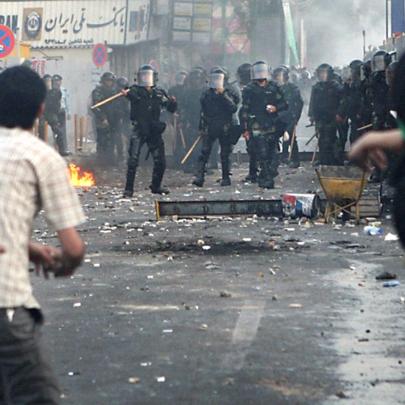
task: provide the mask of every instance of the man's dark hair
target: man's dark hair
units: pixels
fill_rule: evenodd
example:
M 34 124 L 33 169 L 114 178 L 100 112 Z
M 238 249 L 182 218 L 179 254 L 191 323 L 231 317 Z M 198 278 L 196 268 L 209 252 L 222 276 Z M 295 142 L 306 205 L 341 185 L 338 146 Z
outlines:
M 391 185 L 394 185 L 395 193 L 393 204 L 394 222 L 403 248 L 405 248 L 405 198 L 405 154 L 402 153 L 397 162 L 391 176 Z M 398 115 L 398 117 L 404 124 L 405 120 L 405 53 L 401 58 L 395 70 L 392 91 L 392 99 L 394 108 Z
M 39 75 L 29 68 L 24 66 L 15 66 L 7 69 L 0 74 L 0 126 L 11 128 L 20 127 L 24 129 L 31 129 L 33 126 L 41 105 L 44 101 L 46 96 L 46 87 Z
M 405 54 L 403 54 L 398 64 L 395 69 L 394 78 L 392 93 L 392 99 L 395 109 L 398 114 L 398 118 L 403 122 L 405 122 Z

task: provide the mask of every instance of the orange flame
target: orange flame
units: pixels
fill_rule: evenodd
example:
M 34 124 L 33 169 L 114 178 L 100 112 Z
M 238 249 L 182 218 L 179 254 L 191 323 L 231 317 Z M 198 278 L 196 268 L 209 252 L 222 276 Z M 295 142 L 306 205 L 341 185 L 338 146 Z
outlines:
M 73 186 L 76 187 L 91 187 L 96 185 L 94 174 L 90 172 L 83 172 L 83 175 L 81 172 L 82 169 L 78 166 L 72 163 L 69 166 L 70 181 Z

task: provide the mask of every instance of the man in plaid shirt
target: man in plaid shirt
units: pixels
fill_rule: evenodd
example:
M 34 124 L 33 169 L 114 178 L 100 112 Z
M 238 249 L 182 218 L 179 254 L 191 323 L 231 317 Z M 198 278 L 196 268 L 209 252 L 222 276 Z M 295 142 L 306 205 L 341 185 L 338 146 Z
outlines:
M 37 272 L 43 269 L 45 277 L 52 271 L 56 277 L 69 277 L 81 263 L 84 255 L 84 245 L 75 227 L 83 222 L 85 218 L 77 196 L 69 181 L 66 163 L 54 150 L 31 134 L 35 119 L 42 114 L 46 93 L 45 85 L 38 75 L 26 67 L 18 66 L 6 70 L 0 74 L 0 243 L 3 251 L 0 255 L 0 404 L 58 404 L 60 396 L 56 381 L 41 350 L 39 334 L 43 317 L 38 303 L 33 295 L 29 275 L 29 261 L 35 263 Z M 57 233 L 61 248 L 40 245 L 31 241 L 31 234 L 34 218 L 40 210 L 44 210 L 44 214 L 49 226 Z

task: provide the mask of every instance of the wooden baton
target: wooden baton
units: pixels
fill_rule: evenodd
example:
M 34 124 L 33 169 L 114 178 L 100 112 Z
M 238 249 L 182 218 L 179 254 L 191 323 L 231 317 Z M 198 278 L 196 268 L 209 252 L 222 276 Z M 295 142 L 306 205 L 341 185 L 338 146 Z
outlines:
M 201 141 L 202 137 L 202 135 L 200 134 L 191 147 L 187 153 L 182 160 L 181 163 L 183 165 L 185 164 L 195 149 L 200 141 Z
M 296 137 L 296 131 L 297 127 L 295 125 L 292 137 L 290 144 L 290 147 L 289 156 L 288 160 L 291 161 L 293 152 L 294 145 Z
M 357 131 L 360 131 L 373 127 L 373 124 L 369 123 L 371 124 L 369 124 L 357 129 Z
M 100 107 L 105 105 L 125 95 L 122 93 L 117 93 L 117 94 L 99 102 L 92 106 L 91 105 L 91 110 L 93 110 Z

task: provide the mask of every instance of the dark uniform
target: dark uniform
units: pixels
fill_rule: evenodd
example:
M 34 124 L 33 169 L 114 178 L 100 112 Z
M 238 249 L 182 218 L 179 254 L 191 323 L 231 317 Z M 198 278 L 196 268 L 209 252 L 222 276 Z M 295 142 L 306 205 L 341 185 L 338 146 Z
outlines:
M 260 166 L 260 171 L 258 183 L 261 188 L 274 188 L 274 178 L 278 175 L 278 143 L 286 128 L 287 122 L 286 118 L 288 114 L 288 105 L 281 91 L 275 83 L 268 81 L 265 77 L 264 65 L 268 69 L 267 65 L 262 62 L 253 65 L 253 82 L 246 86 L 243 92 L 243 97 L 241 112 L 240 116 L 242 128 L 248 132 L 258 159 Z M 276 112 L 268 112 L 269 106 L 275 106 Z M 255 71 L 257 65 L 258 69 L 262 69 L 263 75 L 261 75 L 259 70 Z
M 97 135 L 97 154 L 101 163 L 112 163 L 114 160 L 114 141 L 113 136 L 116 129 L 119 118 L 119 114 L 118 110 L 119 106 L 115 101 L 93 110 L 95 117 L 95 123 Z M 115 86 L 115 77 L 111 72 L 107 72 L 102 75 L 100 84 L 92 91 L 92 99 L 93 105 L 110 97 L 116 94 L 117 90 Z
M 38 134 L 40 139 L 46 141 L 47 122 L 46 119 L 46 101 L 45 104 L 45 109 L 44 114 L 39 117 L 38 124 Z M 51 88 L 52 88 L 51 83 L 52 76 L 48 74 L 43 75 L 43 80 L 45 84 L 48 93 Z
M 55 86 L 54 83 L 56 81 L 60 81 L 63 79 L 58 75 L 54 75 L 52 78 L 52 88 L 48 91 L 45 103 L 45 118 L 52 130 L 57 145 L 59 153 L 63 156 L 68 155 L 67 146 L 66 123 L 66 111 L 62 107 L 62 92 L 59 86 Z
M 200 187 L 203 187 L 206 167 L 208 161 L 215 141 L 219 140 L 221 150 L 222 178 L 221 186 L 227 186 L 231 184 L 230 177 L 230 155 L 232 151 L 232 141 L 230 132 L 232 124 L 232 116 L 236 113 L 240 99 L 236 93 L 229 88 L 223 88 L 225 75 L 219 72 L 213 72 L 212 76 L 217 75 L 222 78 L 222 84 L 218 85 L 224 90 L 220 94 L 216 88 L 210 88 L 205 91 L 201 98 L 201 117 L 199 129 L 204 134 L 201 154 L 198 161 L 197 176 L 193 184 Z
M 362 70 L 361 93 L 362 100 L 360 116 L 361 116 L 361 120 L 365 125 L 369 125 L 372 121 L 373 113 L 373 104 L 371 92 L 371 61 L 369 60 L 362 65 Z M 359 131 L 359 136 L 363 135 L 368 129 Z
M 179 164 L 186 151 L 187 146 L 184 131 L 184 113 L 183 109 L 186 104 L 186 94 L 185 81 L 187 77 L 187 72 L 181 71 L 176 74 L 176 84 L 169 89 L 168 94 L 176 99 L 178 107 L 176 112 L 173 116 L 172 124 L 175 132 L 174 156 L 176 163 Z
M 355 60 L 350 63 L 351 79 L 347 82 L 346 82 L 343 88 L 341 103 L 338 114 L 341 118 L 350 120 L 350 143 L 352 144 L 359 138 L 360 134 L 358 130 L 360 128 L 366 124 L 363 120 L 362 114 L 363 102 L 363 94 L 361 77 L 362 61 L 358 60 Z M 341 144 L 342 152 L 344 152 L 345 144 Z
M 289 147 L 292 146 L 292 154 L 291 156 L 294 167 L 299 167 L 300 163 L 299 156 L 299 152 L 297 138 L 294 134 L 302 113 L 304 105 L 304 102 L 299 87 L 295 84 L 289 81 L 289 72 L 286 68 L 282 67 L 275 70 L 273 74 L 274 77 L 277 81 L 288 105 L 289 116 L 288 117 L 288 124 L 286 130 L 290 136 L 290 140 L 283 143 L 283 149 L 282 153 L 284 161 L 288 159 L 289 151 Z
M 130 107 L 129 99 L 122 97 L 114 101 L 117 114 L 116 124 L 114 129 L 113 136 L 113 142 L 114 148 L 116 152 L 117 161 L 122 162 L 124 158 L 124 144 L 129 142 L 131 134 Z M 117 79 L 116 86 L 116 92 L 126 89 L 130 86 L 127 77 L 121 77 Z
M 373 73 L 371 79 L 370 88 L 373 106 L 373 126 L 375 130 L 383 130 L 388 128 L 387 123 L 389 116 L 389 89 L 388 85 L 386 81 L 386 77 L 385 72 L 379 71 Z
M 190 148 L 198 137 L 199 133 L 200 111 L 200 99 L 203 92 L 206 88 L 206 80 L 207 80 L 205 71 L 199 68 L 193 68 L 185 82 L 184 98 L 185 102 L 182 106 L 183 128 L 183 132 L 185 139 L 187 151 Z M 185 172 L 194 172 L 194 167 L 197 162 L 199 149 L 198 146 L 184 166 Z
M 135 178 L 142 146 L 146 143 L 154 162 L 151 186 L 150 186 L 152 193 L 165 194 L 169 191 L 162 188 L 161 184 L 166 167 L 165 150 L 162 134 L 166 128 L 166 124 L 160 121 L 161 108 L 166 108 L 169 112 L 174 113 L 177 107 L 177 103 L 162 89 L 157 87 L 153 87 L 153 80 L 150 86 L 145 86 L 135 85 L 130 88 L 128 96 L 131 106 L 131 112 L 130 116 L 133 123 L 133 133 L 130 140 L 129 151 L 128 168 L 124 196 L 131 197 L 133 194 Z M 139 71 L 141 72 L 147 72 L 154 69 L 148 65 L 144 65 Z M 138 83 L 143 82 L 139 78 L 139 72 L 138 76 Z
M 324 81 L 320 81 L 313 86 L 308 114 L 311 121 L 315 123 L 319 141 L 319 163 L 322 165 L 336 165 L 341 164 L 341 159 L 337 134 L 337 123 L 336 119 L 342 96 L 342 89 L 341 85 L 331 78 L 333 71 L 330 65 L 325 64 L 318 67 L 318 78 L 322 71 L 327 71 L 327 77 Z

